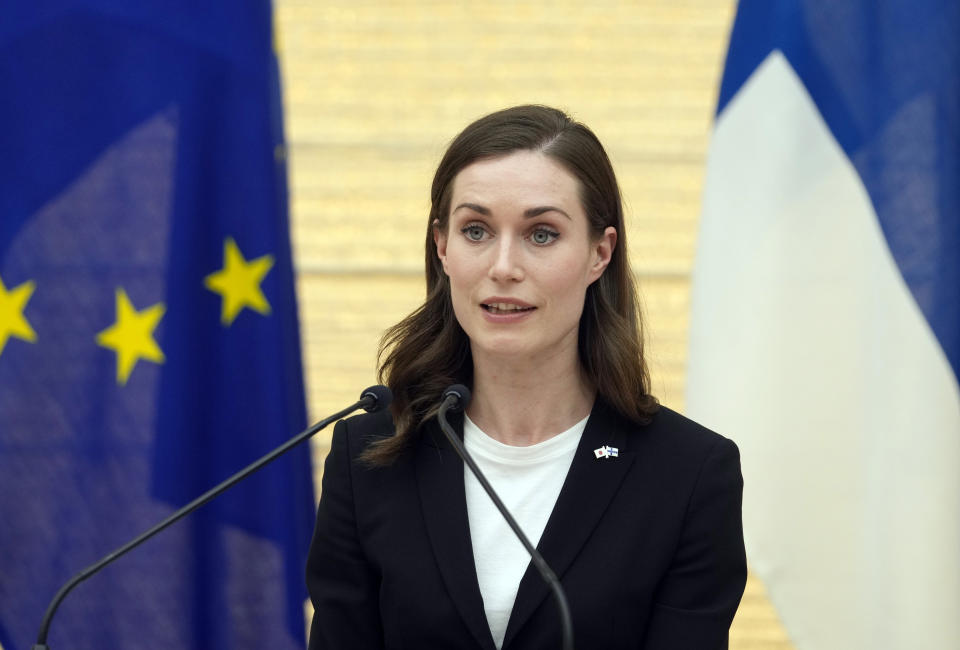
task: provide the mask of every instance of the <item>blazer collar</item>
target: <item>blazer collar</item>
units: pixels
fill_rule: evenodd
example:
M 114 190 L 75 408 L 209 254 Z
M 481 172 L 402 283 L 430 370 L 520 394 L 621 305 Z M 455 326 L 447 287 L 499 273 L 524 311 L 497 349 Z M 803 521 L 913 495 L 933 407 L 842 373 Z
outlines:
M 598 397 L 553 511 L 549 518 L 537 548 L 561 581 L 577 554 L 590 537 L 616 493 L 634 460 L 634 453 L 627 450 L 627 423 Z M 515 636 L 551 591 L 531 562 L 522 578 L 505 635 L 503 647 L 507 648 Z M 618 449 L 618 457 L 598 459 L 594 450 L 607 445 Z
M 495 650 L 478 584 L 467 515 L 463 463 L 448 442 L 435 419 L 425 423 L 416 452 L 416 476 L 426 528 L 440 571 L 449 593 L 466 625 L 480 646 L 487 650 Z M 537 548 L 561 581 L 582 546 L 586 543 L 620 485 L 634 459 L 634 454 L 626 450 L 628 438 L 626 423 L 598 397 L 556 503 Z M 549 593 L 549 588 L 531 562 L 523 576 L 508 624 L 503 647 L 508 647 L 514 637 Z M 619 454 L 616 459 L 597 459 L 594 450 L 606 445 L 618 448 Z M 463 416 L 457 413 L 450 418 L 452 427 L 462 436 Z
M 484 606 L 478 583 L 467 514 L 464 478 L 464 464 L 445 437 L 436 420 L 432 419 L 423 426 L 421 439 L 416 449 L 415 470 L 422 509 L 427 531 L 439 569 L 450 596 L 470 632 L 483 650 L 495 650 L 495 645 L 486 618 Z M 463 414 L 451 414 L 450 425 L 462 436 Z

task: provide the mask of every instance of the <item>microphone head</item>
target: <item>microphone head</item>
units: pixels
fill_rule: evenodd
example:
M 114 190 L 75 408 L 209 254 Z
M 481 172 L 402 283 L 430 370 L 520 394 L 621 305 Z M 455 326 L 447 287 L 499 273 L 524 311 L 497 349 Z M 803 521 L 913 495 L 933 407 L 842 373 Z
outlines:
M 368 412 L 376 412 L 387 408 L 391 403 L 393 398 L 391 389 L 384 385 L 375 385 L 365 389 L 361 394 L 361 400 L 366 400 L 368 404 L 362 407 Z
M 465 386 L 461 384 L 454 384 L 446 389 L 443 393 L 443 399 L 445 400 L 452 396 L 457 398 L 455 402 L 451 405 L 450 409 L 454 411 L 465 409 L 471 400 L 471 394 L 469 389 Z

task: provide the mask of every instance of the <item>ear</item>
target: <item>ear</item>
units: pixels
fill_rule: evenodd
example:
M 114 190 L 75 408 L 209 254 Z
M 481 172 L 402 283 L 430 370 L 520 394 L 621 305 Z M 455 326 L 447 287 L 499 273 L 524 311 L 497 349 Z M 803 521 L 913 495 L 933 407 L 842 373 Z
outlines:
M 617 232 L 614 227 L 608 226 L 604 231 L 600 238 L 593 242 L 592 247 L 593 263 L 589 270 L 589 280 L 591 283 L 599 279 L 610 262 L 617 243 Z
M 445 273 L 447 270 L 446 263 L 447 241 L 447 237 L 446 233 L 442 232 L 439 226 L 439 221 L 435 220 L 433 224 L 433 237 L 436 248 L 437 255 L 441 262 Z

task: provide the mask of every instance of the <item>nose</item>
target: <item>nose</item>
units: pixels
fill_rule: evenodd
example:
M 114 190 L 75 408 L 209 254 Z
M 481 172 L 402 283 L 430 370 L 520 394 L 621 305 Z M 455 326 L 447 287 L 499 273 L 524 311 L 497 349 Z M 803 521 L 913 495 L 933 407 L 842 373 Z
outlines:
M 491 279 L 498 282 L 523 280 L 524 274 L 520 258 L 521 252 L 513 237 L 500 237 L 498 244 L 493 250 L 493 255 L 488 274 Z

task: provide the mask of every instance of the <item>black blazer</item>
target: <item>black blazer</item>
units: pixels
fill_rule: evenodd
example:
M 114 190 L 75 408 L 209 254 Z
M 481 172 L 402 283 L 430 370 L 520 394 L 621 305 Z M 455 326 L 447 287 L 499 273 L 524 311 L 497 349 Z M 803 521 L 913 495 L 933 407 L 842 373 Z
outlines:
M 745 586 L 746 568 L 741 519 L 742 480 L 736 444 L 663 407 L 646 427 L 631 424 L 598 399 L 538 548 L 562 582 L 572 611 L 576 647 L 582 650 L 622 648 L 708 650 L 727 648 L 728 630 Z M 307 566 L 307 583 L 315 609 L 309 648 L 472 649 L 495 650 L 477 581 L 466 510 L 463 464 L 434 421 L 427 422 L 413 446 L 388 468 L 369 468 L 354 460 L 369 441 L 393 432 L 389 413 L 356 416 L 337 424 L 325 465 L 319 509 Z M 530 564 L 521 581 L 504 640 L 503 650 L 560 648 L 561 630 L 556 604 L 536 569 Z M 597 459 L 593 450 L 607 444 L 620 450 L 617 458 Z M 462 414 L 453 424 L 462 433 Z

